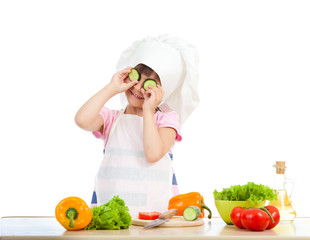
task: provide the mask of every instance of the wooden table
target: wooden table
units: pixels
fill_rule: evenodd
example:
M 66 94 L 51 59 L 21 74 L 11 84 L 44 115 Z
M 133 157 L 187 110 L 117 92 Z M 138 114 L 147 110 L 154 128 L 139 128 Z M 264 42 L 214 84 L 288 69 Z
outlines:
M 178 239 L 213 239 L 217 240 L 242 239 L 259 240 L 278 239 L 276 240 L 285 239 L 310 239 L 310 218 L 296 218 L 293 223 L 281 223 L 273 229 L 260 232 L 256 232 L 238 229 L 234 226 L 225 224 L 221 218 L 204 219 L 204 225 L 195 227 L 177 228 L 162 228 L 158 227 L 152 229 L 146 230 L 138 226 L 132 226 L 128 229 L 124 230 L 99 230 L 67 231 L 58 223 L 54 217 L 5 217 L 1 219 L 1 239 L 68 239 L 84 239 L 88 240 L 97 239 L 127 240 L 136 239 L 140 240 L 145 239 L 153 240 Z

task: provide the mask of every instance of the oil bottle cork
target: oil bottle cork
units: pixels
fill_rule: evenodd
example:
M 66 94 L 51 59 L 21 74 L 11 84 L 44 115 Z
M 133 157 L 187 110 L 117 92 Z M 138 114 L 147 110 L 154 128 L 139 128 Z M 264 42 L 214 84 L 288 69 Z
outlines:
M 285 165 L 285 161 L 276 161 L 276 165 L 273 166 L 276 168 L 276 174 L 284 174 L 286 166 Z

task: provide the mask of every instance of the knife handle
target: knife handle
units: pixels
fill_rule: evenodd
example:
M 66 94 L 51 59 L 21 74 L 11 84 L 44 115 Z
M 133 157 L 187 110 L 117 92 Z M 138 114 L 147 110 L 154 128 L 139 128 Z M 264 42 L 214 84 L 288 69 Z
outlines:
M 177 209 L 171 209 L 163 213 L 159 216 L 159 219 L 170 219 L 172 216 L 177 215 L 178 211 Z

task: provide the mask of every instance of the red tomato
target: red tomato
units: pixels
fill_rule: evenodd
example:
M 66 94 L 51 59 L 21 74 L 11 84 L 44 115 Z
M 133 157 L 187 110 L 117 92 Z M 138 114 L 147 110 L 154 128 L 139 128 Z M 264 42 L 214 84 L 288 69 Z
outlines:
M 270 213 L 274 220 L 274 224 L 271 219 L 267 228 L 267 229 L 271 229 L 275 227 L 280 221 L 280 215 L 279 211 L 275 206 L 269 205 L 265 207 Z
M 241 216 L 242 214 L 245 210 L 245 208 L 241 207 L 235 207 L 232 211 L 230 215 L 231 220 L 233 224 L 237 227 L 241 229 L 242 229 L 246 228 L 242 225 L 241 220 Z
M 262 231 L 266 229 L 269 224 L 269 223 L 271 220 L 268 214 L 262 210 L 261 210 L 257 208 L 251 208 L 244 210 L 241 216 L 241 222 L 243 226 L 247 229 L 257 231 Z
M 154 220 L 158 218 L 161 213 L 157 212 L 153 211 L 155 212 L 139 212 L 139 219 L 148 220 Z

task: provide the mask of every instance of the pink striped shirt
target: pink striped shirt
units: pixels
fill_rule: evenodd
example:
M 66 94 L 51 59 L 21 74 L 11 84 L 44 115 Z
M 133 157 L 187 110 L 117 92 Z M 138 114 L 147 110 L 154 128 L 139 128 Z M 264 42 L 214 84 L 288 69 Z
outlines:
M 176 141 L 180 141 L 182 140 L 181 131 L 180 133 L 181 127 L 181 126 L 179 122 L 179 117 L 177 113 L 173 111 L 165 112 L 157 111 L 154 115 L 155 120 L 157 128 L 161 128 L 166 127 L 172 128 L 176 131 L 177 135 L 176 134 Z M 94 131 L 93 133 L 96 138 L 101 138 L 104 142 L 104 148 L 106 148 L 106 145 L 112 126 L 117 118 L 123 111 L 124 110 L 111 110 L 105 106 L 101 109 L 100 114 L 103 118 L 104 124 L 104 128 L 102 132 L 98 131 Z M 169 150 L 170 154 L 173 147 Z

